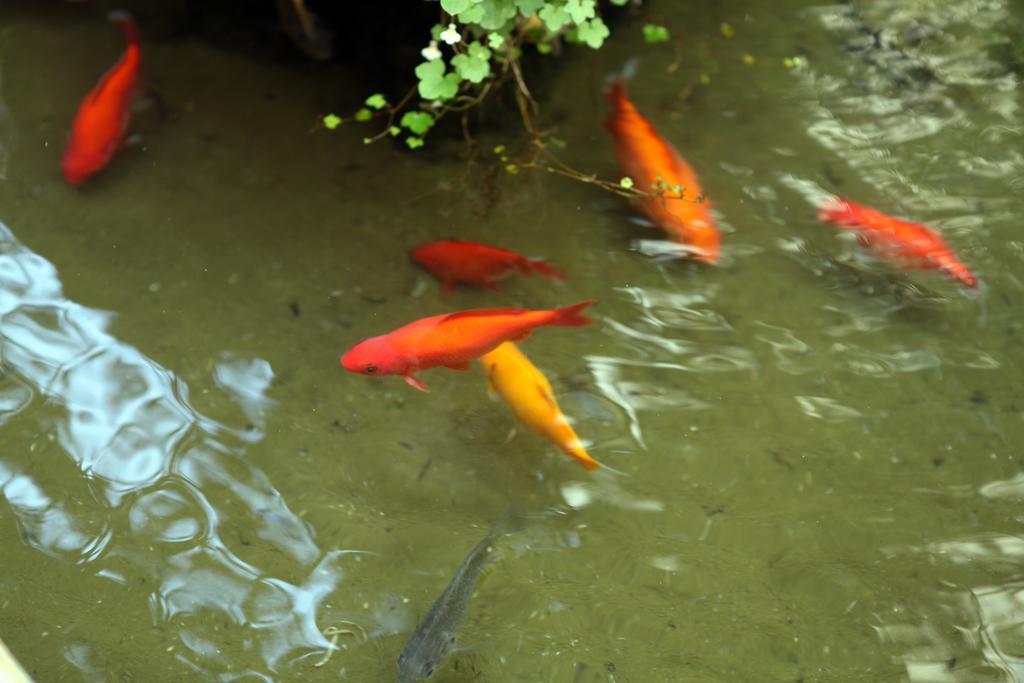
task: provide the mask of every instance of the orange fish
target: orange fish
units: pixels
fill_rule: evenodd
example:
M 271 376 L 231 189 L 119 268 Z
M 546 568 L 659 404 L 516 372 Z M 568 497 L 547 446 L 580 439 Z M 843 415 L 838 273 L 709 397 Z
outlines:
M 73 185 L 79 185 L 104 168 L 122 145 L 128 125 L 133 101 L 137 95 L 141 57 L 137 28 L 129 15 L 123 12 L 113 12 L 108 15 L 109 20 L 120 28 L 125 35 L 128 45 L 120 60 L 104 74 L 98 83 L 83 100 L 73 122 L 70 142 L 61 161 L 64 178 Z
M 871 247 L 882 256 L 895 262 L 905 269 L 926 270 L 940 270 L 966 287 L 977 288 L 978 280 L 956 255 L 936 231 L 924 225 L 895 218 L 868 207 L 836 197 L 826 201 L 819 210 L 819 219 L 856 231 L 858 239 L 863 245 Z
M 659 135 L 652 124 L 639 112 L 627 96 L 625 78 L 621 77 L 608 84 L 607 98 L 612 110 L 604 125 L 613 136 L 622 171 L 635 182 L 637 188 L 650 192 L 655 186 L 672 188 L 677 185 L 683 188 L 684 198 L 652 197 L 641 200 L 640 206 L 652 221 L 668 233 L 673 240 L 688 246 L 696 259 L 710 263 L 718 261 L 720 236 L 711 213 L 711 202 L 706 198 L 696 202 L 703 192 L 695 171 L 670 144 Z
M 495 283 L 515 271 L 529 275 L 538 272 L 554 280 L 563 280 L 563 272 L 539 258 L 529 258 L 512 251 L 483 244 L 459 240 L 441 240 L 422 245 L 411 252 L 412 260 L 424 267 L 441 280 L 445 291 L 451 291 L 456 283 L 474 284 L 493 290 L 497 288 Z
M 467 370 L 469 362 L 492 350 L 504 341 L 525 339 L 534 328 L 542 326 L 580 326 L 589 324 L 590 319 L 580 315 L 580 311 L 595 302 L 589 300 L 554 310 L 531 310 L 516 308 L 472 310 L 428 317 L 406 325 L 390 333 L 361 341 L 346 352 L 340 359 L 344 368 L 352 372 L 368 375 L 401 375 L 412 386 L 423 391 L 429 391 L 426 385 L 412 375 L 416 371 L 442 366 L 457 370 Z
M 551 386 L 547 379 L 512 342 L 505 342 L 480 358 L 489 378 L 491 391 L 498 394 L 508 404 L 519 419 L 540 435 L 552 442 L 587 469 L 595 469 L 602 466 L 588 454 L 569 422 L 560 409 Z

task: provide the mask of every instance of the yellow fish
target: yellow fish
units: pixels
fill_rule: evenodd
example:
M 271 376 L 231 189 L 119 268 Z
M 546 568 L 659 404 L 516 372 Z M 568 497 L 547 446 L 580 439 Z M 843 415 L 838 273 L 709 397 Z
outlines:
M 498 394 L 512 409 L 518 418 L 536 432 L 552 442 L 587 469 L 596 469 L 602 465 L 589 456 L 569 422 L 558 406 L 551 386 L 547 379 L 512 342 L 504 342 L 492 351 L 483 355 L 481 361 L 489 377 L 491 391 Z

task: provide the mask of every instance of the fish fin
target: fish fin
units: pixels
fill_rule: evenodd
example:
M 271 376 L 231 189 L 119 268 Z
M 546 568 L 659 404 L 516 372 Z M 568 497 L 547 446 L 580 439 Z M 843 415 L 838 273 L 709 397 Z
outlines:
M 429 387 L 419 379 L 411 375 L 405 375 L 404 378 L 407 384 L 421 391 L 426 392 L 430 392 Z
M 556 282 L 563 282 L 565 278 L 564 272 L 560 269 L 548 263 L 544 259 L 536 258 L 532 258 L 526 260 L 527 268 L 526 273 L 534 271 L 543 275 Z
M 528 338 L 532 331 L 528 329 L 523 332 L 517 336 L 511 338 L 511 341 L 517 342 L 522 341 Z
M 638 73 L 639 59 L 634 56 L 627 60 L 620 71 L 609 74 L 606 78 L 606 82 L 610 85 L 614 83 L 624 83 L 632 79 Z
M 554 310 L 555 316 L 548 324 L 558 326 L 584 326 L 590 324 L 591 319 L 579 314 L 583 309 L 595 303 L 596 299 L 590 299 L 568 306 Z
M 526 309 L 510 307 L 504 308 L 482 309 L 476 309 L 451 313 L 443 317 L 440 322 L 442 323 L 461 318 L 472 317 L 484 317 L 496 315 L 521 315 L 527 312 Z
M 468 362 L 454 363 L 456 364 L 445 365 L 445 367 L 453 370 L 460 371 L 464 372 L 469 370 L 470 366 Z
M 121 10 L 111 11 L 107 16 L 107 20 L 120 28 L 124 34 L 127 41 L 130 45 L 139 45 L 139 34 L 135 23 L 131 16 L 128 12 Z
M 537 385 L 537 390 L 541 397 L 548 405 L 552 410 L 561 415 L 559 408 L 555 399 L 543 386 Z
M 826 222 L 830 222 L 842 225 L 848 225 L 852 219 L 851 212 L 851 207 L 847 201 L 837 196 L 832 196 L 825 200 L 819 208 L 818 215 L 819 220 Z
M 594 470 L 604 467 L 601 463 L 593 459 L 586 451 L 578 441 L 571 445 L 567 452 L 573 458 L 583 467 L 588 470 Z

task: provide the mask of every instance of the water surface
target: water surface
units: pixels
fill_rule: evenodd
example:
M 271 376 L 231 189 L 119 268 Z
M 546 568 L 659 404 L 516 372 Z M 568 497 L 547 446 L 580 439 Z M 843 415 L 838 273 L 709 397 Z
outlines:
M 791 0 L 781 3 L 651 4 L 648 17 L 670 26 L 677 45 L 644 46 L 640 18 L 623 17 L 605 50 L 571 50 L 537 87 L 572 167 L 614 178 L 614 155 L 603 127 L 602 81 L 633 55 L 641 58 L 632 98 L 697 169 L 727 231 L 720 268 L 660 258 L 659 232 L 632 224 L 629 208 L 592 187 L 537 172 L 506 173 L 486 151 L 518 140 L 514 127 L 480 132 L 478 160 L 467 167 L 460 142 L 438 135 L 414 155 L 386 143 L 363 146 L 364 128 L 309 132 L 320 113 L 355 109 L 369 87 L 342 66 L 311 67 L 180 36 L 146 42 L 146 73 L 167 105 L 167 116 L 140 115 L 144 146 L 123 152 L 96 182 L 74 191 L 59 176 L 59 158 L 77 101 L 120 48 L 118 34 L 86 11 L 0 11 L 0 511 L 0 533 L 7 555 L 0 626 L 4 640 L 39 680 L 391 680 L 405 640 L 467 552 L 512 500 L 536 517 L 514 552 L 483 577 L 459 638 L 474 649 L 454 655 L 437 680 L 652 681 L 1013 681 L 1024 679 L 1020 518 L 1022 425 L 1020 313 L 1024 248 L 1016 229 L 1022 209 L 1020 6 L 1011 2 L 876 1 L 830 6 Z M 495 305 L 548 307 L 599 298 L 592 328 L 539 330 L 523 348 L 550 379 L 594 457 L 623 474 L 594 476 L 513 423 L 506 407 L 487 398 L 483 373 L 429 372 L 430 395 L 413 391 L 397 379 L 351 376 L 336 366 L 340 350 L 357 340 L 440 311 Z M 819 198 L 834 193 L 933 225 L 986 284 L 976 297 L 931 274 L 902 274 L 867 257 L 814 216 Z M 507 280 L 497 294 L 464 289 L 448 297 L 404 255 L 422 241 L 451 236 L 499 244 L 564 266 L 570 278 L 559 288 L 538 279 Z M 368 635 L 341 634 L 327 664 L 331 626 Z

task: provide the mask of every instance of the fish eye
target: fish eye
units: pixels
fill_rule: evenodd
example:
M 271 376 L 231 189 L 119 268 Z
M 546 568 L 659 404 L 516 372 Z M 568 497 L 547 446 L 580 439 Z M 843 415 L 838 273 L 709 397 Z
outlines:
M 369 365 L 365 366 L 364 371 L 367 374 L 373 374 L 377 372 L 379 368 L 375 365 L 370 364 L 372 365 Z

